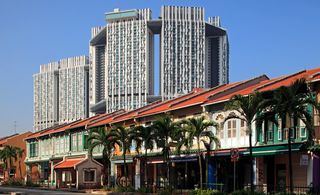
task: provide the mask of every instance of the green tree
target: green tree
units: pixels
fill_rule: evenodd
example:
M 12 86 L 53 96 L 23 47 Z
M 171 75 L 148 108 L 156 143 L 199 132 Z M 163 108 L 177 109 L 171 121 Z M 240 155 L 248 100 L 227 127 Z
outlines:
M 156 144 L 158 148 L 161 148 L 161 152 L 167 167 L 167 179 L 170 186 L 170 156 L 171 148 L 175 145 L 174 141 L 178 132 L 180 131 L 180 127 L 178 123 L 173 122 L 171 118 L 167 115 L 164 115 L 159 117 L 153 122 L 152 127 L 154 131 L 156 140 Z
M 1 150 L 0 151 L 0 160 L 3 162 L 2 167 L 4 172 L 8 167 L 7 162 L 7 155 L 5 150 L 3 149 Z M 4 180 L 5 178 L 5 171 L 4 173 Z
M 18 163 L 19 165 L 19 171 L 21 179 L 22 177 L 21 162 L 21 160 L 25 151 L 23 151 L 25 150 L 18 147 L 16 149 L 17 156 L 19 161 Z
M 220 141 L 218 137 L 216 137 L 212 131 L 204 131 L 202 135 L 203 139 L 201 139 L 206 149 L 206 182 L 207 186 L 208 184 L 208 169 L 210 156 L 210 152 L 211 152 L 214 145 L 214 149 L 216 149 L 220 148 Z M 218 125 L 216 125 L 216 128 L 218 128 Z
M 144 146 L 145 164 L 145 176 L 144 176 L 147 186 L 148 184 L 148 168 L 147 164 L 148 160 L 148 150 L 152 151 L 154 147 L 155 139 L 155 135 L 153 130 L 151 126 L 146 126 L 148 127 L 142 126 L 138 126 L 134 128 L 133 138 L 136 142 L 137 146 L 137 151 L 138 151 L 142 148 L 142 144 Z
M 289 157 L 288 161 L 289 165 L 289 181 L 290 193 L 293 193 L 292 163 L 291 139 L 292 131 L 297 124 L 297 119 L 302 120 L 306 126 L 308 130 L 308 138 L 310 143 L 314 136 L 314 132 L 312 116 L 308 111 L 308 106 L 312 106 L 314 108 L 319 109 L 319 106 L 316 101 L 313 97 L 312 93 L 306 83 L 305 79 L 298 79 L 288 86 L 283 86 L 271 92 L 270 98 L 266 105 L 268 106 L 267 112 L 272 112 L 278 115 L 286 125 L 289 129 L 288 142 L 288 153 Z
M 109 187 L 111 186 L 110 169 L 110 161 L 112 154 L 114 150 L 114 145 L 113 140 L 109 139 L 109 135 L 105 129 L 104 127 L 98 127 L 90 130 L 89 133 L 88 139 L 86 140 L 88 144 L 88 152 L 90 157 L 92 157 L 93 152 L 95 148 L 103 147 L 102 148 L 102 152 L 103 170 L 103 174 L 104 182 L 105 184 L 106 179 Z
M 237 112 L 235 114 L 231 114 L 225 118 L 224 122 L 226 122 L 231 119 L 239 119 L 245 122 L 246 124 L 246 128 L 247 132 L 249 135 L 249 141 L 250 161 L 251 165 L 250 166 L 250 185 L 251 193 L 253 193 L 254 189 L 254 184 L 253 180 L 254 176 L 253 177 L 254 172 L 253 168 L 254 168 L 253 162 L 252 147 L 252 124 L 254 121 L 261 120 L 258 116 L 258 115 L 264 107 L 264 100 L 261 94 L 257 92 L 247 96 L 237 95 L 233 96 L 230 101 L 226 103 L 225 108 L 225 110 L 233 110 Z
M 124 175 L 127 180 L 128 175 L 127 174 L 126 153 L 129 152 L 130 152 L 130 148 L 132 141 L 132 133 L 133 135 L 132 129 L 123 127 L 124 126 L 116 126 L 115 128 L 111 129 L 109 136 L 109 139 L 112 140 L 113 143 L 118 145 L 121 149 L 124 163 Z
M 202 160 L 201 162 L 201 141 L 205 141 L 205 137 L 209 137 L 213 140 L 217 141 L 218 140 L 213 134 L 209 133 L 208 128 L 209 127 L 213 126 L 217 126 L 218 125 L 214 122 L 210 120 L 206 120 L 204 116 L 200 116 L 202 117 L 195 117 L 188 119 L 187 119 L 182 122 L 183 126 L 187 133 L 187 143 L 190 149 L 193 145 L 194 140 L 196 140 L 197 148 L 198 161 L 199 165 L 200 179 L 200 189 L 202 189 L 203 183 Z

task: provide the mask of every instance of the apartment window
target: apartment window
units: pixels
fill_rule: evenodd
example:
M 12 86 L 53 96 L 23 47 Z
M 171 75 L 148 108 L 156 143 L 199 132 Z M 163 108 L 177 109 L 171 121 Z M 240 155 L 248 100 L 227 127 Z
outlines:
M 299 120 L 299 128 L 298 126 L 299 129 L 299 133 L 300 131 L 299 135 L 301 138 L 305 138 L 306 136 L 306 127 L 304 122 L 300 119 Z M 298 128 L 297 131 L 298 133 Z M 297 136 L 298 138 L 298 135 Z
M 82 138 L 83 140 L 82 133 L 81 132 L 77 134 L 77 142 L 78 144 L 77 151 L 81 151 L 82 149 L 82 145 L 83 141 Z
M 228 134 L 228 138 L 231 138 L 236 137 L 236 120 L 229 120 L 227 126 Z
M 278 140 L 281 141 L 282 139 L 282 121 L 280 118 L 278 121 Z
M 224 137 L 224 128 L 222 128 L 219 133 L 220 133 L 220 139 L 223 139 Z M 223 127 L 223 122 L 221 122 L 220 125 L 221 126 Z
M 267 138 L 268 136 L 268 141 L 273 141 L 273 123 L 270 121 L 268 121 L 268 134 Z
M 84 139 L 83 139 L 84 141 L 83 145 L 84 144 L 83 148 L 85 149 L 83 150 L 87 150 L 89 146 L 88 140 L 89 136 L 86 132 L 84 135 Z
M 76 134 L 72 134 L 72 151 L 75 151 L 73 152 L 77 151 L 77 134 L 75 133 Z
M 241 122 L 240 121 L 240 126 L 241 136 L 246 136 L 247 134 L 246 126 L 246 122 L 244 120 L 240 120 Z
M 30 143 L 29 156 L 32 157 L 37 157 L 38 155 L 38 143 L 34 142 L 32 143 Z
M 94 169 L 84 169 L 84 182 L 86 183 L 95 182 L 96 172 L 96 170 Z

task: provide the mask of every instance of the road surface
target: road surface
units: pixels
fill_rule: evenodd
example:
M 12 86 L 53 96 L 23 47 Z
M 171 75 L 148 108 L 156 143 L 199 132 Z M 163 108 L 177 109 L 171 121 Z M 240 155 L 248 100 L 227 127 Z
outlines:
M 83 195 L 87 193 L 66 192 L 64 191 L 49 190 L 39 189 L 30 189 L 26 187 L 20 188 L 10 187 L 6 187 L 0 186 L 0 194 L 9 194 L 12 192 L 21 192 L 22 194 L 35 195 L 44 195 L 48 194 L 53 195 Z

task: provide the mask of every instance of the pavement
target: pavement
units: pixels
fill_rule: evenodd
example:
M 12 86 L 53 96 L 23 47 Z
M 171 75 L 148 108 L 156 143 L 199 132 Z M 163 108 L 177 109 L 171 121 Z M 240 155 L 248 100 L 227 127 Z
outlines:
M 83 195 L 87 193 L 69 192 L 56 190 L 40 189 L 31 189 L 27 187 L 8 187 L 0 186 L 0 194 L 9 194 L 13 193 L 13 192 L 17 194 L 32 195 L 44 195 L 48 194 L 53 195 Z

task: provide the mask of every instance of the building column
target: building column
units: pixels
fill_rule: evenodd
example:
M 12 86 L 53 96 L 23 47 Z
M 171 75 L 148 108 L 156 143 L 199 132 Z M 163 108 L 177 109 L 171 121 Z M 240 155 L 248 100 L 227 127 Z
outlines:
M 50 176 L 51 182 L 51 186 L 54 186 L 55 181 L 56 182 L 54 178 L 54 164 L 52 160 L 50 163 L 50 167 L 51 171 L 49 172 L 51 172 Z
M 136 162 L 135 165 L 135 189 L 138 190 L 141 186 L 141 170 L 140 172 L 141 161 L 142 160 L 138 159 L 134 162 Z
M 39 178 L 38 179 L 44 178 L 43 177 L 43 173 L 42 169 L 43 169 L 41 161 L 39 164 L 38 162 L 38 168 Z
M 76 189 L 79 189 L 79 173 L 77 169 L 76 172 Z
M 25 183 L 30 182 L 32 182 L 32 164 L 26 164 L 26 172 L 25 179 Z
M 118 173 L 116 173 L 115 165 L 114 161 L 111 161 L 111 166 L 110 164 L 111 169 L 110 167 L 110 173 L 111 185 L 115 185 L 116 181 L 116 177 L 114 176 Z

